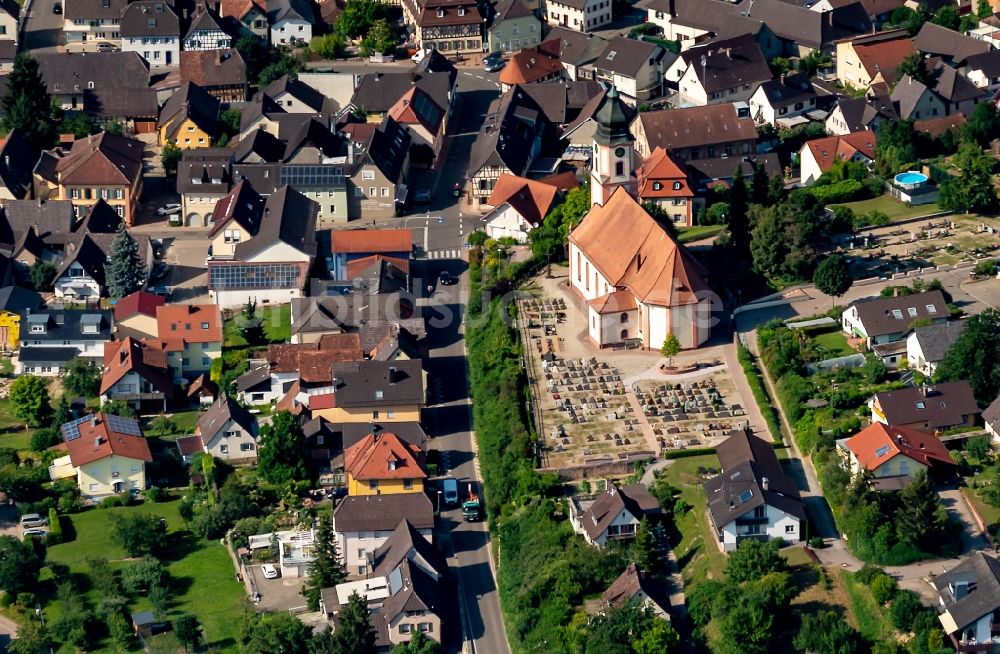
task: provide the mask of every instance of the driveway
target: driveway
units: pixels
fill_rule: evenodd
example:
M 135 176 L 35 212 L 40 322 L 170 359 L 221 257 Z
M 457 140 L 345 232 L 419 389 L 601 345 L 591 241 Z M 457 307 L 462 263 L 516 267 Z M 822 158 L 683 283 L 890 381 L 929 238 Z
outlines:
M 251 576 L 253 585 L 261 597 L 260 601 L 256 606 L 256 611 L 287 611 L 291 609 L 298 609 L 306 606 L 306 599 L 302 596 L 301 591 L 305 581 L 306 577 L 279 577 L 275 579 L 265 579 L 258 563 L 246 567 Z

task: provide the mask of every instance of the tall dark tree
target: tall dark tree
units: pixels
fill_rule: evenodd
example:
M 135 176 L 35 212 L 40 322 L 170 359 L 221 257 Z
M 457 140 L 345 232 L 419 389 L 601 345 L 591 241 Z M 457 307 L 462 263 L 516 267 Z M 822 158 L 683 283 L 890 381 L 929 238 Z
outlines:
M 42 557 L 33 548 L 31 542 L 23 542 L 12 536 L 0 536 L 0 589 L 13 596 L 22 591 L 34 590 L 37 582 L 42 563 Z
M 250 616 L 241 636 L 241 653 L 246 654 L 308 654 L 311 629 L 296 617 L 286 612 L 278 613 L 267 613 L 260 616 Z
M 139 253 L 138 244 L 122 222 L 114 240 L 105 267 L 106 285 L 109 296 L 115 299 L 119 299 L 141 289 L 146 280 L 146 270 Z
M 442 654 L 443 650 L 440 643 L 427 637 L 421 632 L 416 632 L 409 641 L 398 645 L 392 649 L 391 654 Z
M 992 184 L 993 173 L 996 166 L 996 160 L 974 143 L 963 143 L 951 162 L 962 174 L 958 176 L 951 176 L 941 184 L 939 203 L 943 209 L 954 211 L 972 211 L 982 213 L 994 213 L 998 207 L 998 199 Z
M 201 638 L 201 628 L 196 618 L 192 616 L 186 615 L 181 617 L 174 622 L 174 632 L 177 639 L 187 652 L 191 649 L 197 649 Z
M 321 518 L 316 534 L 312 560 L 309 565 L 308 572 L 308 578 L 303 588 L 302 594 L 307 598 L 309 609 L 313 611 L 319 610 L 320 596 L 323 589 L 332 587 L 344 582 L 346 578 L 346 573 L 338 549 L 332 525 L 332 521 L 328 518 Z
M 749 208 L 749 194 L 742 170 L 742 166 L 738 166 L 734 175 L 730 192 L 728 219 L 728 227 L 731 237 L 731 243 L 740 255 L 749 253 L 750 241 L 750 231 L 748 214 Z
M 255 300 L 251 300 L 245 304 L 242 310 L 240 318 L 241 323 L 240 325 L 243 338 L 250 345 L 263 345 L 266 341 L 266 337 L 263 325 L 262 320 L 257 313 L 257 305 Z
M 825 294 L 835 298 L 841 297 L 849 290 L 853 283 L 853 279 L 847 262 L 842 254 L 832 254 L 821 261 L 814 273 L 813 280 L 816 288 Z
M 768 204 L 770 199 L 770 180 L 762 160 L 754 163 L 751 185 L 751 195 L 750 202 L 754 204 Z
M 777 541 L 762 542 L 749 539 L 740 542 L 736 550 L 731 553 L 726 569 L 726 573 L 730 580 L 737 582 L 752 581 L 759 579 L 772 572 L 779 572 L 785 569 L 787 565 L 785 558 L 780 554 Z
M 935 377 L 939 381 L 968 380 L 978 401 L 984 406 L 1000 395 L 1000 339 L 996 338 L 1000 331 L 1000 310 L 989 309 L 966 320 L 964 329 L 938 366 Z
M 274 416 L 271 423 L 262 427 L 260 435 L 260 445 L 258 455 L 258 463 L 261 474 L 269 482 L 275 484 L 283 484 L 290 481 L 303 480 L 310 478 L 305 462 L 307 455 L 305 448 L 305 438 L 301 426 L 294 416 L 287 411 L 281 411 Z
M 17 130 L 24 139 L 38 150 L 46 149 L 52 146 L 55 135 L 54 124 L 52 120 L 52 99 L 41 77 L 37 61 L 29 53 L 21 53 L 15 58 L 12 72 L 7 79 L 7 91 L 1 102 L 7 116 L 3 122 L 8 130 Z
M 944 542 L 947 523 L 947 516 L 930 481 L 926 470 L 922 469 L 912 479 L 909 485 L 900 492 L 900 506 L 896 513 L 896 528 L 899 539 L 912 544 L 923 551 L 928 551 Z
M 29 271 L 29 277 L 35 290 L 39 292 L 51 291 L 54 278 L 57 272 L 56 266 L 49 261 L 37 260 L 31 267 Z
M 9 388 L 9 396 L 13 415 L 30 427 L 38 427 L 49 423 L 53 414 L 47 380 L 33 375 L 23 375 L 15 379 Z
M 350 596 L 347 604 L 343 606 L 338 616 L 337 627 L 333 635 L 333 640 L 342 652 L 349 652 L 353 654 L 376 654 L 376 634 L 370 620 L 367 604 L 358 593 L 354 592 Z
M 41 623 L 36 620 L 29 618 L 21 622 L 17 630 L 17 638 L 7 645 L 7 651 L 13 654 L 46 654 L 51 651 L 53 645 Z
M 1000 113 L 993 102 L 977 104 L 965 127 L 965 133 L 967 137 L 984 147 L 988 145 L 993 139 L 1000 135 Z

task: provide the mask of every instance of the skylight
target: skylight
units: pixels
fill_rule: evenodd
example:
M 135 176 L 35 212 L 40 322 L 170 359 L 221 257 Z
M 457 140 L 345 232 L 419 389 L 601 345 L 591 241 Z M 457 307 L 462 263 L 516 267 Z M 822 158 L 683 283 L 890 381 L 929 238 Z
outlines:
M 752 498 L 753 494 L 752 490 L 747 489 L 738 496 L 740 503 L 746 503 Z
M 876 449 L 875 455 L 878 459 L 884 456 L 889 452 L 890 448 L 888 445 L 883 445 Z
M 936 306 L 932 304 L 927 304 L 926 307 L 927 311 L 932 314 L 936 313 Z
M 894 318 L 898 319 L 902 319 L 902 314 L 901 310 L 897 309 L 895 309 L 892 311 Z
M 909 307 L 908 310 L 908 315 L 911 317 L 916 317 L 917 315 L 917 309 L 914 307 Z
M 615 60 L 614 59 L 617 54 L 617 51 L 610 51 L 606 58 L 609 61 Z
M 924 409 L 925 407 L 925 403 L 921 401 L 918 401 L 916 404 L 916 408 L 919 409 Z

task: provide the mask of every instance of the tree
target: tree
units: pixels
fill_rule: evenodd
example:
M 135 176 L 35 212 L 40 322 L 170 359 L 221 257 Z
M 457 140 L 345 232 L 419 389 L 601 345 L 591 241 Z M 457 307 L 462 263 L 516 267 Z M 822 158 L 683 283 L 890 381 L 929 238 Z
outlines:
M 884 378 L 887 373 L 887 368 L 881 357 L 873 352 L 869 352 L 865 358 L 865 362 L 862 367 L 862 372 L 865 378 L 869 383 L 874 384 L 879 382 Z
M 373 22 L 363 42 L 363 46 L 367 49 L 384 55 L 389 54 L 398 46 L 398 40 L 393 33 L 392 27 L 387 19 L 383 18 L 379 18 Z
M 305 438 L 301 427 L 293 415 L 287 411 L 281 411 L 273 417 L 271 424 L 263 426 L 260 431 L 260 445 L 258 455 L 258 465 L 261 475 L 271 484 L 283 484 L 290 481 L 304 480 L 310 478 L 305 462 L 308 455 L 305 448 Z
M 257 314 L 256 309 L 257 305 L 255 300 L 250 300 L 244 306 L 241 313 L 241 332 L 244 339 L 250 345 L 262 345 L 267 341 L 261 318 Z
M 966 440 L 963 447 L 964 451 L 981 463 L 986 463 L 992 454 L 991 443 L 991 437 L 985 434 L 984 435 L 973 437 Z
M 95 397 L 99 394 L 101 379 L 101 370 L 94 362 L 81 358 L 73 358 L 61 373 L 64 391 L 64 396 L 91 398 Z
M 875 146 L 876 164 L 876 170 L 882 177 L 891 177 L 917 160 L 916 144 L 919 140 L 912 120 L 887 121 L 880 126 L 878 139 Z
M 890 611 L 890 615 L 893 626 L 905 634 L 910 631 L 918 615 L 924 611 L 924 608 L 920 598 L 915 592 L 908 590 L 900 590 L 892 601 Z
M 429 638 L 422 633 L 418 631 L 411 638 L 408 642 L 400 644 L 393 648 L 391 654 L 443 654 L 443 649 L 438 642 Z
M 309 610 L 314 611 L 319 610 L 320 596 L 323 589 L 338 585 L 346 580 L 346 572 L 342 564 L 332 526 L 332 521 L 327 518 L 322 518 L 316 533 L 316 538 L 313 553 L 313 558 L 309 565 L 308 572 L 308 577 L 302 592 L 308 601 Z
M 817 654 L 854 654 L 862 650 L 863 639 L 860 634 L 839 615 L 832 611 L 824 611 L 817 614 L 803 614 L 800 631 L 794 640 L 794 644 L 797 649 Z
M 659 203 L 648 201 L 642 204 L 644 210 L 669 234 L 675 238 L 677 235 L 677 231 L 672 217 Z
M 77 113 L 66 117 L 62 120 L 59 130 L 61 134 L 73 134 L 75 138 L 83 138 L 97 133 L 101 130 L 93 116 L 86 113 Z
M 2 105 L 6 115 L 3 124 L 7 131 L 17 130 L 24 139 L 37 150 L 47 149 L 52 146 L 54 139 L 54 123 L 51 119 L 53 102 L 41 77 L 37 61 L 29 53 L 21 53 L 15 58 L 12 71 L 7 79 L 7 91 L 2 100 Z
M 33 264 L 29 270 L 29 276 L 33 286 L 37 292 L 41 292 L 50 291 L 57 271 L 56 266 L 49 262 L 40 259 Z
M 898 591 L 898 584 L 895 579 L 884 573 L 875 576 L 869 585 L 873 598 L 879 605 L 883 605 L 893 599 Z
M 174 624 L 174 634 L 187 653 L 191 648 L 196 650 L 201 640 L 201 628 L 196 618 L 192 616 L 186 615 L 177 619 Z
M 655 576 L 662 570 L 669 553 L 669 545 L 665 531 L 661 524 L 650 522 L 645 516 L 641 521 L 632 548 L 632 558 L 639 569 L 651 575 Z
M 749 203 L 749 192 L 742 171 L 742 166 L 738 164 L 733 178 L 730 192 L 728 218 L 729 218 L 728 228 L 733 246 L 739 255 L 743 255 L 749 252 L 751 246 L 750 231 L 750 224 L 748 219 Z
M 285 75 L 292 75 L 298 72 L 302 67 L 302 63 L 297 59 L 290 56 L 287 51 L 281 49 L 271 51 L 276 54 L 276 58 L 261 71 L 257 80 L 258 85 L 262 87 L 280 78 Z
M 977 104 L 965 127 L 965 135 L 971 140 L 984 147 L 1000 134 L 1000 113 L 992 102 Z
M 101 409 L 104 414 L 115 415 L 128 418 L 136 418 L 136 411 L 124 400 L 120 399 L 112 400 L 102 405 Z
M 998 198 L 992 182 L 992 177 L 996 162 L 991 155 L 987 154 L 975 143 L 963 143 L 952 160 L 953 165 L 962 173 L 958 176 L 951 176 L 940 185 L 940 204 L 943 209 L 954 211 L 972 211 L 982 213 L 994 213 L 998 207 Z
M 15 417 L 32 427 L 38 427 L 49 423 L 53 414 L 48 391 L 48 383 L 41 378 L 31 375 L 23 375 L 14 380 L 9 389 L 9 396 L 11 403 L 11 410 Z
M 730 580 L 737 582 L 752 581 L 760 578 L 767 574 L 784 570 L 787 562 L 779 552 L 777 540 L 764 543 L 756 540 L 748 539 L 740 542 L 736 550 L 731 553 L 726 568 L 726 573 Z
M 106 284 L 109 296 L 115 299 L 120 299 L 142 288 L 146 280 L 146 270 L 140 257 L 138 245 L 122 222 L 114 240 L 105 266 Z
M 840 254 L 832 254 L 821 261 L 814 272 L 813 280 L 817 289 L 833 298 L 838 298 L 842 296 L 849 290 L 853 283 L 853 279 L 850 272 L 849 266 L 844 256 Z
M 345 57 L 346 47 L 343 36 L 335 32 L 313 37 L 309 44 L 309 48 L 310 52 L 325 60 L 339 59 Z
M 254 615 L 245 627 L 241 637 L 243 654 L 306 654 L 309 650 L 311 629 L 296 617 L 286 612 L 279 613 L 266 613 L 258 617 Z
M 111 515 L 112 540 L 126 551 L 130 557 L 135 557 L 158 553 L 165 544 L 167 530 L 165 522 L 160 518 L 154 515 L 142 513 L 120 513 Z
M 933 23 L 954 31 L 959 31 L 960 20 L 956 5 L 946 5 L 937 10 L 931 19 Z
M 17 630 L 17 638 L 7 644 L 7 651 L 13 654 L 48 654 L 53 644 L 41 624 L 37 621 L 29 618 L 21 622 Z
M 977 18 L 984 19 L 994 14 L 989 0 L 978 0 L 976 14 Z
M 677 632 L 668 621 L 658 618 L 653 618 L 650 625 L 633 644 L 634 654 L 670 654 L 680 650 L 680 638 Z
M 174 141 L 169 141 L 163 145 L 161 153 L 161 164 L 164 169 L 165 174 L 169 177 L 176 176 L 179 163 L 181 159 L 183 152 Z
M 900 505 L 896 513 L 896 526 L 898 538 L 902 541 L 910 543 L 922 551 L 930 551 L 944 543 L 947 531 L 947 516 L 931 483 L 926 469 L 921 469 L 900 493 Z
M 111 639 L 118 654 L 127 654 L 130 650 L 132 636 L 132 632 L 124 616 L 119 611 L 115 611 L 108 614 L 106 621 Z
M 388 18 L 388 13 L 385 5 L 375 0 L 347 0 L 343 10 L 337 21 L 336 31 L 346 38 L 354 38 L 363 36 L 369 32 L 377 20 Z
M 750 210 L 750 217 L 753 226 L 750 243 L 754 271 L 770 277 L 792 280 L 810 279 L 814 268 L 822 208 L 810 194 L 804 194 L 774 206 L 753 205 Z
M 985 405 L 1000 394 L 1000 339 L 995 337 L 1000 331 L 1000 310 L 989 309 L 966 320 L 964 328 L 939 365 L 935 374 L 935 380 L 940 381 L 968 380 L 977 399 Z
M 737 604 L 725 617 L 720 624 L 721 641 L 717 650 L 723 654 L 766 654 L 770 651 L 770 642 L 773 631 L 774 617 L 766 608 L 749 603 Z
M 124 125 L 121 120 L 117 120 L 109 122 L 105 125 L 104 130 L 105 133 L 120 136 L 124 134 Z
M 661 346 L 661 355 L 668 358 L 668 365 L 672 365 L 672 358 L 677 355 L 681 349 L 679 341 L 676 336 L 672 331 L 669 331 Z
M 907 76 L 922 83 L 926 83 L 928 77 L 926 68 L 923 58 L 920 54 L 916 52 L 904 58 L 902 62 L 898 65 L 895 71 L 895 83 Z
M 338 616 L 338 625 L 333 637 L 335 644 L 339 647 L 339 651 L 355 654 L 376 654 L 376 633 L 370 621 L 369 614 L 366 602 L 356 591 L 350 595 L 347 605 L 343 606 Z
M 44 559 L 32 546 L 31 542 L 23 542 L 12 536 L 0 536 L 0 589 L 13 596 L 20 592 L 36 590 L 38 576 Z

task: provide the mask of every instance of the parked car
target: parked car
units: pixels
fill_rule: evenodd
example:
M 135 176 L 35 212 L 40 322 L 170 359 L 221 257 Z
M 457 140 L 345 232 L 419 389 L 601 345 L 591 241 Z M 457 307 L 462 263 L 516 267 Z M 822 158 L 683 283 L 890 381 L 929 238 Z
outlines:
M 439 276 L 439 284 L 446 286 L 451 285 L 456 283 L 456 279 L 447 271 L 442 271 Z
M 53 5 L 53 9 L 52 10 L 53 14 L 59 15 L 63 13 L 63 11 L 62 4 L 57 2 Z
M 484 70 L 487 72 L 495 72 L 499 71 L 504 68 L 506 63 L 501 57 L 496 59 L 491 59 L 484 60 Z
M 170 265 L 158 260 L 153 266 L 150 275 L 150 280 L 156 280 L 164 277 L 170 272 Z
M 31 538 L 44 538 L 48 535 L 48 530 L 44 528 L 34 528 L 30 529 L 23 530 L 23 537 L 25 540 Z
M 22 529 L 26 529 L 40 527 L 48 526 L 48 519 L 37 513 L 29 513 L 21 516 L 19 523 Z
M 111 43 L 107 42 L 101 42 L 97 44 L 97 52 L 116 52 L 120 50 L 120 48 Z
M 172 287 L 168 286 L 153 286 L 146 289 L 149 293 L 167 298 L 171 297 L 173 291 Z
M 178 203 L 170 203 L 161 207 L 156 210 L 156 214 L 159 216 L 164 216 L 168 215 L 179 214 L 181 210 L 181 205 Z
M 153 253 L 154 258 L 158 260 L 163 258 L 164 249 L 164 245 L 162 240 L 158 239 L 152 239 L 151 242 Z
M 427 204 L 431 202 L 431 192 L 425 189 L 423 190 L 419 190 L 414 192 L 413 201 L 418 204 Z
M 263 564 L 261 567 L 263 575 L 267 579 L 276 579 L 279 575 L 278 571 L 273 564 Z

